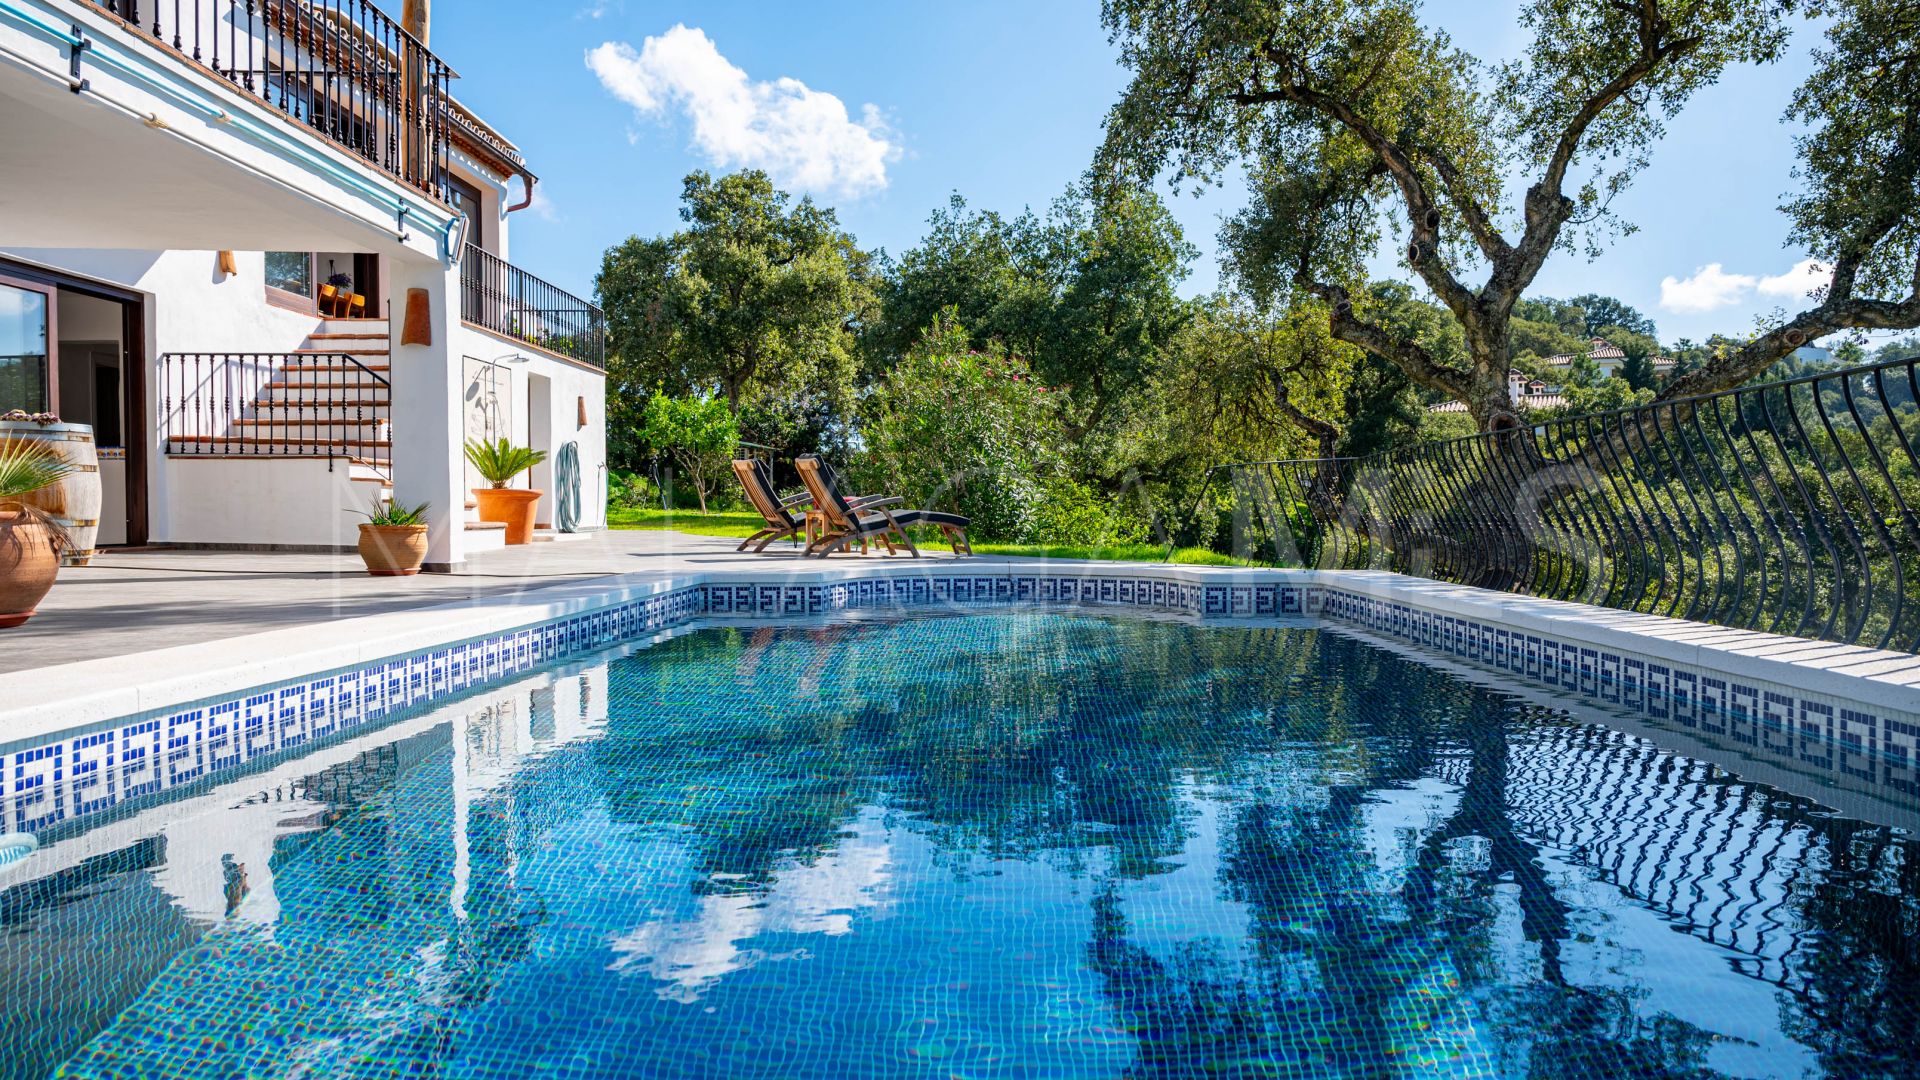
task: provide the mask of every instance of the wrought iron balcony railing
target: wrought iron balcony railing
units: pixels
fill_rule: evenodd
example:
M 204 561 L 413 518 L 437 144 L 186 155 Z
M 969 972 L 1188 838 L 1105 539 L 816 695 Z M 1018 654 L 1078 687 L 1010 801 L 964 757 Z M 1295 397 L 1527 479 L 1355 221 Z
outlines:
M 1367 457 L 1236 464 L 1213 469 L 1177 539 L 1283 565 L 1388 569 L 1447 581 L 1775 633 L 1920 652 L 1920 357 L 1845 369 L 1606 413 L 1548 420 L 1530 428 L 1405 447 Z
M 462 266 L 462 319 L 469 323 L 597 367 L 605 367 L 606 318 L 600 309 L 518 268 L 471 243 L 465 250 Z
M 197 64 L 404 183 L 446 202 L 446 165 L 454 119 L 447 94 L 454 71 L 368 0 L 87 0 L 163 47 Z

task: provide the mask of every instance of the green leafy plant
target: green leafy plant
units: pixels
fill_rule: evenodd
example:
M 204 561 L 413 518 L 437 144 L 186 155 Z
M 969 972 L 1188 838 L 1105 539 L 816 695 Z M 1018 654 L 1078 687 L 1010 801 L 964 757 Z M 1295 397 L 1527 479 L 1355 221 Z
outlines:
M 410 526 L 427 524 L 427 514 L 431 504 L 425 502 L 410 508 L 396 502 L 383 503 L 376 500 L 372 511 L 355 511 L 368 519 L 367 524 L 377 526 Z
M 0 510 L 12 510 L 52 531 L 57 547 L 67 547 L 71 541 L 64 528 L 39 508 L 19 501 L 23 497 L 59 482 L 76 470 L 72 464 L 44 443 L 25 440 L 0 441 Z
M 657 391 L 647 400 L 638 437 L 656 453 L 668 456 L 677 464 L 683 477 L 692 482 L 701 511 L 706 511 L 717 486 L 730 470 L 730 460 L 740 438 L 737 416 L 722 398 L 701 396 L 678 398 Z
M 517 476 L 546 459 L 546 452 L 512 444 L 509 440 L 503 438 L 496 441 L 470 440 L 465 445 L 465 457 L 492 488 L 504 488 Z

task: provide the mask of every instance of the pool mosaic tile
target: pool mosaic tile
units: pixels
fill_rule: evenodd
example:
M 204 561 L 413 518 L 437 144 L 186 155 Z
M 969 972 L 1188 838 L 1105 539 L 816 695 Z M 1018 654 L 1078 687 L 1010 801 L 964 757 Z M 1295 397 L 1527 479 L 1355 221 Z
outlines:
M 431 698 L 434 676 L 519 656 L 466 649 L 363 679 L 348 700 L 397 708 L 389 743 L 363 723 L 350 753 L 205 796 L 128 823 L 117 840 L 38 878 L 0 878 L 0 1059 L 20 1075 L 414 1077 L 1087 1077 L 1889 1077 L 1909 1075 L 1920 982 L 1908 977 L 1920 894 L 1911 830 L 1844 818 L 1807 799 L 1358 640 L 1312 627 L 1134 618 L 1097 609 L 1029 606 L 795 623 L 741 620 L 529 677 L 450 704 Z M 106 783 L 151 773 L 174 737 L 164 724 L 112 744 L 116 773 L 98 744 L 34 759 Z M 282 705 L 340 701 L 338 681 L 272 700 L 260 732 L 282 753 L 316 754 L 323 714 Z M 1796 746 L 1845 724 L 1863 749 L 1881 729 L 1817 710 L 1776 715 Z M 1436 639 L 1478 649 L 1486 634 L 1463 626 Z M 227 721 L 242 753 L 250 730 L 244 707 Z

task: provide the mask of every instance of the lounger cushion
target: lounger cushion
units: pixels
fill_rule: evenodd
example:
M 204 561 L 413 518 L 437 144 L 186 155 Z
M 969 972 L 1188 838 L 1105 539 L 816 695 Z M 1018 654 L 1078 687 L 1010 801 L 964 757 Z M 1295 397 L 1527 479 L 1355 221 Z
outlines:
M 955 514 L 917 509 L 893 512 L 893 520 L 903 527 L 922 524 L 941 525 L 964 529 L 968 527 L 970 519 Z M 886 516 L 876 513 L 860 515 L 858 520 L 862 531 L 884 528 L 887 524 Z

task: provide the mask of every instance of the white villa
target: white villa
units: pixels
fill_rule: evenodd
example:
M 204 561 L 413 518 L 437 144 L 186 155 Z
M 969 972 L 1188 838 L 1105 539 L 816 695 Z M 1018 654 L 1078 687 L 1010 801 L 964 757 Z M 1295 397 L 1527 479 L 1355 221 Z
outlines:
M 542 529 L 604 526 L 604 316 L 595 308 L 508 262 L 511 217 L 531 204 L 536 177 L 513 144 L 455 98 L 455 71 L 429 50 L 426 0 L 408 0 L 399 20 L 359 0 L 0 0 L 0 411 L 50 412 L 96 428 L 105 498 L 99 543 L 349 548 L 362 510 L 382 497 L 433 507 L 429 569 L 446 569 L 503 540 L 499 527 L 473 521 L 465 439 L 502 436 L 550 453 L 532 475 Z
M 1587 351 L 1583 354 L 1562 354 L 1546 358 L 1540 363 L 1548 370 L 1564 375 L 1570 373 L 1575 362 L 1583 355 L 1594 362 L 1604 379 L 1616 376 L 1626 361 L 1626 354 L 1621 348 L 1602 337 L 1595 336 L 1589 340 Z M 1648 357 L 1656 377 L 1663 379 L 1671 375 L 1676 362 L 1674 358 L 1656 354 Z
M 1566 404 L 1564 382 L 1554 382 L 1511 368 L 1508 373 L 1509 398 L 1516 405 L 1529 410 L 1556 408 Z M 1562 354 L 1546 358 L 1540 362 L 1544 369 L 1561 377 L 1569 375 L 1575 363 L 1582 355 L 1592 360 L 1603 378 L 1616 377 L 1627 359 L 1624 351 L 1604 338 L 1590 338 L 1588 351 L 1582 354 Z M 1653 355 L 1648 358 L 1658 379 L 1672 376 L 1676 361 L 1672 357 Z M 1434 413 L 1466 413 L 1464 403 L 1450 400 L 1428 406 L 1428 411 Z

